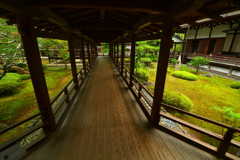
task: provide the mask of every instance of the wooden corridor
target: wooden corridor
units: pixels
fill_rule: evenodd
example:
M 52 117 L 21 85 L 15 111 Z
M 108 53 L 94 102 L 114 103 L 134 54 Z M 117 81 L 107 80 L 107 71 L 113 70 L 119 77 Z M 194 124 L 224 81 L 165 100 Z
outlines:
M 92 70 L 89 74 L 82 89 L 80 90 L 72 107 L 67 114 L 64 120 L 55 133 L 34 148 L 24 160 L 95 160 L 95 159 L 110 160 L 127 159 L 125 160 L 137 159 L 156 160 L 160 159 L 177 160 L 216 160 L 217 158 L 199 149 L 173 137 L 151 126 L 131 93 L 124 83 L 114 67 L 109 57 L 98 57 Z

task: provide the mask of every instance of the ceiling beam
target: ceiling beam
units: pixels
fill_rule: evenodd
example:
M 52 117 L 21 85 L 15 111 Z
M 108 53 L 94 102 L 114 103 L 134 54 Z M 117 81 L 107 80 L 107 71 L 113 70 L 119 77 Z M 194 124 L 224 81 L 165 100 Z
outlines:
M 46 38 L 57 39 L 64 40 L 68 40 L 68 39 L 67 35 L 59 34 L 50 33 L 46 31 L 42 31 L 38 29 L 33 30 L 35 31 L 36 38 L 37 37 Z
M 74 29 L 93 29 L 108 30 L 131 30 L 132 28 L 132 27 L 128 25 L 124 25 L 120 23 L 121 24 L 105 23 L 76 23 L 78 24 L 73 24 L 71 27 Z
M 179 18 L 179 20 L 192 26 L 197 27 L 198 25 L 199 24 L 194 21 L 184 16 L 184 17 Z
M 81 31 L 77 30 L 72 30 L 69 25 L 67 21 L 62 18 L 48 9 L 44 8 L 41 9 L 37 8 L 33 8 L 25 6 L 24 4 L 19 1 L 15 0 L 16 1 L 2 0 L 0 2 L 0 6 L 7 10 L 8 10 L 14 13 L 27 13 L 32 15 L 34 19 L 41 20 L 49 20 L 49 21 L 54 23 L 60 26 L 64 31 L 73 32 L 77 33 L 80 37 L 81 35 Z
M 164 19 L 170 19 L 182 17 L 191 12 L 196 10 L 204 5 L 204 1 L 200 0 L 184 0 L 178 1 L 180 0 L 175 0 L 170 9 L 165 14 L 153 15 L 148 16 L 144 18 L 135 24 L 132 31 L 133 33 L 137 33 L 144 27 L 151 24 L 162 23 Z
M 31 5 L 29 6 L 47 7 L 45 6 L 54 7 L 73 8 L 82 8 L 93 9 L 97 9 L 102 8 L 100 9 L 120 10 L 131 11 L 144 12 L 157 14 L 164 13 L 167 9 L 166 3 L 165 1 L 147 0 L 149 1 L 143 0 L 133 1 L 129 0 L 113 1 L 105 1 L 85 0 L 78 1 L 74 0 L 60 0 L 56 1 L 42 0 L 26 0 L 26 4 Z
M 204 8 L 201 8 L 196 11 L 201 14 L 203 16 L 207 18 L 209 18 L 215 21 L 220 22 L 222 21 L 222 17 L 217 14 L 214 13 Z

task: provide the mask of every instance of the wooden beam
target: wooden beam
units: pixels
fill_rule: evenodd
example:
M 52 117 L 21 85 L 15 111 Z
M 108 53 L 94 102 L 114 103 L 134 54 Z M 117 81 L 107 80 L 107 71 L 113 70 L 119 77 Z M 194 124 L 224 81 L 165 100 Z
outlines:
M 103 23 L 104 21 L 103 20 L 105 19 L 105 9 L 99 9 L 100 17 L 100 18 L 102 21 Z
M 59 34 L 50 33 L 46 31 L 41 31 L 37 29 L 34 30 L 36 37 L 46 38 L 57 39 L 64 40 L 68 40 L 68 36 L 67 35 Z
M 92 29 L 107 30 L 130 30 L 133 28 L 129 25 L 125 25 L 120 23 L 119 24 L 107 23 L 78 23 L 71 26 L 74 29 Z
M 78 81 L 77 72 L 75 59 L 74 46 L 73 34 L 72 33 L 68 33 L 68 48 L 70 56 L 70 60 L 72 73 L 73 80 L 75 84 L 75 89 L 78 89 Z
M 157 14 L 165 12 L 167 9 L 166 4 L 167 3 L 163 1 L 149 0 L 148 1 L 142 0 L 138 0 L 138 2 L 134 1 L 125 0 L 117 1 L 104 1 L 84 0 L 79 1 L 73 0 L 67 0 L 69 1 L 63 0 L 54 1 L 44 0 L 37 0 L 31 1 L 33 0 L 27 0 L 27 4 L 33 7 L 43 7 L 47 6 L 52 7 L 73 8 L 82 8 L 93 9 L 97 9 L 102 8 L 100 9 L 117 10 L 131 11 L 144 12 Z
M 209 18 L 215 21 L 220 22 L 222 21 L 222 17 L 204 8 L 201 8 L 196 11 L 201 14 L 201 15 L 207 17 L 205 18 Z
M 125 49 L 124 38 L 122 38 L 121 41 L 121 74 L 123 74 L 124 62 L 125 53 Z
M 159 123 L 160 117 L 159 112 L 160 114 L 160 104 L 162 101 L 164 90 L 165 83 L 167 70 L 169 58 L 170 50 L 172 48 L 173 44 L 172 38 L 173 34 L 174 19 L 165 19 L 163 23 L 163 28 L 162 35 L 161 44 L 158 62 L 156 78 L 154 93 L 153 103 L 151 113 L 151 119 L 152 123 L 157 124 Z
M 41 58 L 40 57 L 37 39 L 34 33 L 33 19 L 31 15 L 29 14 L 23 13 L 19 13 L 17 14 L 18 24 L 18 29 L 21 36 L 22 41 L 24 50 L 28 65 L 34 90 L 38 105 L 40 111 L 44 111 L 44 115 L 42 117 L 42 122 L 47 125 L 45 126 L 47 127 L 43 127 L 44 132 L 47 134 L 50 132 L 54 131 L 56 128 L 56 124 L 55 120 L 51 106 L 48 90 L 42 66 Z
M 131 44 L 131 48 L 130 63 L 130 88 L 133 87 L 133 82 L 132 84 L 134 72 L 135 60 L 135 49 L 136 45 L 135 34 L 132 35 Z
M 85 75 L 86 75 L 86 68 L 85 55 L 84 43 L 84 39 L 82 37 L 81 40 L 81 51 L 82 59 L 83 67 Z
M 197 27 L 198 25 L 199 24 L 194 21 L 184 16 L 184 17 L 179 18 L 179 20 L 190 25 L 194 27 Z
M 94 10 L 89 10 L 81 12 L 77 12 L 77 13 L 65 16 L 62 16 L 66 19 L 67 18 L 71 18 L 77 16 L 88 14 L 94 12 L 96 12 L 95 8 Z
M 141 29 L 142 28 L 148 25 L 153 24 L 162 23 L 164 19 L 169 19 L 182 17 L 196 10 L 204 5 L 204 1 L 198 0 L 183 0 L 179 1 L 175 0 L 175 1 L 167 12 L 163 14 L 153 15 L 148 16 L 142 19 L 133 26 L 133 28 L 132 32 L 134 33 L 138 33 Z
M 230 0 L 231 3 L 235 6 L 239 8 L 240 6 L 240 1 L 238 0 Z
M 162 37 L 162 32 L 158 32 L 158 33 L 145 36 L 140 37 L 136 37 L 135 40 L 138 41 L 152 40 L 157 39 L 161 39 Z M 126 43 L 131 43 L 131 38 L 127 38 L 123 41 Z

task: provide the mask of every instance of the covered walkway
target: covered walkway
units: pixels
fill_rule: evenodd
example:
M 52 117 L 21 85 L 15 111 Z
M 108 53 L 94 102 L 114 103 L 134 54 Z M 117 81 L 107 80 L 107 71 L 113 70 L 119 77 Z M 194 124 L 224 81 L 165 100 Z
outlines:
M 50 136 L 39 145 L 32 149 L 31 153 L 24 159 L 29 160 L 77 160 L 84 159 L 88 160 L 95 159 L 110 160 L 125 159 L 129 160 L 134 159 L 156 160 L 161 159 L 178 160 L 182 159 L 189 160 L 213 160 L 218 159 L 211 155 L 171 136 L 151 126 L 129 90 L 114 67 L 109 57 L 98 56 L 94 66 L 88 76 L 83 87 L 79 92 L 73 105 L 67 114 L 62 123 L 54 134 Z

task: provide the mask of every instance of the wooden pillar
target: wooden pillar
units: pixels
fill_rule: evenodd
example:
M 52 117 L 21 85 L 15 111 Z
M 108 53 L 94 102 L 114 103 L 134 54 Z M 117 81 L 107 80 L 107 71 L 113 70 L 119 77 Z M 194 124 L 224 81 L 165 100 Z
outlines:
M 109 43 L 109 56 L 112 60 L 112 43 Z
M 122 38 L 121 43 L 121 74 L 123 74 L 124 63 L 125 49 L 124 42 L 124 38 Z
M 95 59 L 98 55 L 97 43 L 95 45 L 96 55 Z
M 130 62 L 130 87 L 133 87 L 133 82 L 132 84 L 134 72 L 135 60 L 135 47 L 136 45 L 135 34 L 132 35 L 131 45 L 131 49 Z
M 83 67 L 85 75 L 86 75 L 86 68 L 85 55 L 84 44 L 84 40 L 85 39 L 81 38 L 81 49 L 82 59 Z
M 117 56 L 116 63 L 118 69 L 119 67 L 119 42 L 118 41 L 116 42 L 117 48 Z
M 78 83 L 77 72 L 75 58 L 74 47 L 74 43 L 73 38 L 71 33 L 68 33 L 68 46 L 69 50 L 70 58 L 71 67 L 73 80 L 75 84 L 75 89 L 79 88 L 78 87 Z
M 160 111 L 160 104 L 162 101 L 164 90 L 166 75 L 167 71 L 168 63 L 169 58 L 170 50 L 171 49 L 173 44 L 172 37 L 173 33 L 174 21 L 173 19 L 167 19 L 169 20 L 164 20 L 163 25 L 162 35 L 161 44 L 158 62 L 157 72 L 155 86 L 154 93 L 153 104 L 151 112 L 151 117 L 152 123 L 157 124 L 159 123 L 160 117 L 159 113 Z
M 113 42 L 113 62 L 115 65 L 115 59 L 116 57 L 115 52 L 116 54 L 115 49 L 115 42 Z
M 89 41 L 87 39 L 87 47 L 88 61 L 89 67 L 92 65 L 91 60 L 89 46 Z
M 228 129 L 225 134 L 223 138 L 223 142 L 222 140 L 218 147 L 217 151 L 219 156 L 221 157 L 225 157 L 224 156 L 228 150 L 229 147 L 231 143 L 231 141 L 235 132 L 234 130 Z
M 46 126 L 43 127 L 43 129 L 46 135 L 47 134 L 55 130 L 56 128 L 56 124 L 54 116 L 52 110 L 46 82 L 43 69 L 39 52 L 38 44 L 37 39 L 34 33 L 34 30 L 33 19 L 31 15 L 24 13 L 19 13 L 18 15 L 17 13 L 18 27 L 19 32 L 21 35 L 21 37 L 26 58 L 31 76 L 31 78 L 36 98 L 38 105 L 40 111 L 44 111 L 44 115 L 42 117 L 42 121 Z

